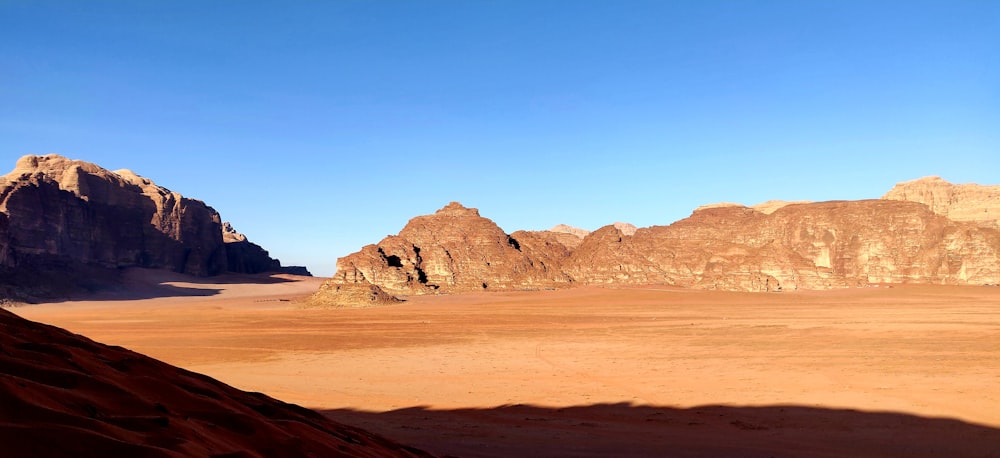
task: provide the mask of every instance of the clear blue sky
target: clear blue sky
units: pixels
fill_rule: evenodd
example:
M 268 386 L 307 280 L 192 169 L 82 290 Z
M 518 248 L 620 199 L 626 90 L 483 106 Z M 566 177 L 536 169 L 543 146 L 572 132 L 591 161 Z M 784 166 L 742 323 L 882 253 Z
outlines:
M 285 264 L 305 264 L 319 275 L 332 275 L 336 259 L 398 231 L 410 217 L 431 212 L 454 200 L 478 209 L 508 232 L 564 223 L 592 230 L 619 220 L 643 226 L 671 223 L 705 203 L 877 198 L 898 182 L 935 174 L 954 182 L 1000 183 L 1000 1 L 544 1 L 89 1 L 0 0 L 0 173 L 6 173 L 20 155 L 56 153 L 115 169 L 128 168 L 186 196 L 202 199 Z

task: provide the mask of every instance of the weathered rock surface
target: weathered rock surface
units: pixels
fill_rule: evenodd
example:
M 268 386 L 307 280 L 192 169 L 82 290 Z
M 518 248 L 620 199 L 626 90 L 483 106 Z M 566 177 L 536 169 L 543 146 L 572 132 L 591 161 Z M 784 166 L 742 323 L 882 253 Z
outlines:
M 258 245 L 249 241 L 244 234 L 237 232 L 228 221 L 222 224 L 222 234 L 227 260 L 227 271 L 238 273 L 256 273 L 282 270 L 279 260 L 270 257 L 268 252 Z
M 280 264 L 259 247 L 245 240 L 225 243 L 221 218 L 215 210 L 199 200 L 186 198 L 127 170 L 112 172 L 93 164 L 56 155 L 32 156 L 20 158 L 12 172 L 0 178 L 0 282 L 0 294 L 28 298 L 58 294 L 80 287 L 86 288 L 114 281 L 118 268 L 134 266 L 165 269 L 200 276 L 209 276 L 228 271 L 250 273 L 272 270 Z M 235 247 L 227 252 L 227 244 Z
M 638 228 L 634 225 L 629 223 L 620 222 L 616 222 L 611 225 L 616 228 L 625 235 L 634 235 Z
M 524 242 L 505 233 L 494 222 L 479 215 L 478 210 L 453 202 L 431 215 L 419 216 L 411 219 L 398 235 L 387 237 L 375 245 L 364 246 L 360 252 L 338 259 L 336 273 L 325 288 L 329 291 L 335 291 L 337 285 L 372 284 L 393 295 L 440 293 L 480 290 L 503 290 L 545 288 L 567 283 L 571 280 L 555 266 L 547 264 L 558 257 L 558 252 L 567 248 L 551 239 L 524 234 Z M 313 297 L 318 301 L 337 302 L 336 297 L 328 294 L 323 297 Z
M 304 301 L 303 305 L 308 308 L 355 307 L 369 307 L 385 305 L 402 302 L 400 299 L 387 293 L 379 286 L 364 282 L 339 284 L 327 281 L 323 284 L 318 291 Z
M 573 235 L 581 239 L 590 233 L 590 231 L 583 229 L 571 226 L 564 224 L 559 224 L 549 229 L 549 232 L 562 233 L 569 234 Z
M 792 204 L 798 204 L 811 203 L 811 201 L 803 200 L 795 201 L 769 200 L 749 207 L 766 214 L 770 214 L 779 209 Z
M 119 456 L 142 457 L 303 457 L 307 456 L 410 457 L 431 455 L 363 430 L 335 422 L 314 411 L 260 394 L 241 391 L 200 374 L 187 371 L 119 347 L 110 347 L 60 329 L 22 319 L 5 310 L 0 310 L 0 399 L 0 438 L 4 457 L 98 457 Z
M 621 284 L 658 283 L 699 288 L 759 291 L 796 288 L 822 289 L 878 283 L 907 283 L 975 284 L 994 283 L 1000 278 L 1000 232 L 945 218 L 916 203 L 870 200 L 847 202 L 827 202 L 784 206 L 769 215 L 746 207 L 718 207 L 698 210 L 690 217 L 670 225 L 640 229 L 631 237 L 607 228 L 592 233 L 572 255 L 565 268 L 576 283 Z
M 985 227 L 1000 228 L 1000 185 L 987 186 L 975 184 L 953 184 L 937 176 L 931 176 L 898 184 L 881 198 L 887 200 L 897 200 L 918 202 L 926 205 L 934 212 L 956 221 L 973 222 Z
M 819 202 L 767 202 L 757 209 L 736 204 L 711 205 L 698 208 L 691 216 L 670 225 L 638 229 L 620 224 L 606 226 L 581 237 L 568 226 L 558 226 L 550 231 L 519 231 L 509 235 L 474 210 L 453 202 L 433 215 L 416 217 L 398 234 L 338 260 L 338 270 L 329 285 L 374 284 L 390 294 L 399 295 L 478 290 L 556 288 L 578 284 L 623 285 L 663 284 L 695 288 L 748 291 L 776 291 L 792 289 L 826 289 L 885 283 L 977 284 L 1000 283 L 1000 230 L 975 222 L 955 221 L 932 211 L 922 203 L 880 199 L 876 200 Z

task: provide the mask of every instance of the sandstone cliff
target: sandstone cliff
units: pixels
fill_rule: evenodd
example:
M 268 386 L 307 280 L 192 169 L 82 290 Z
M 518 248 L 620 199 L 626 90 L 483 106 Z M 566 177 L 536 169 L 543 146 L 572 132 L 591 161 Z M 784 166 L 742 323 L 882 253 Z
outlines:
M 236 248 L 227 252 L 220 215 L 201 201 L 186 198 L 127 170 L 111 172 L 96 165 L 55 155 L 26 156 L 18 160 L 13 171 L 0 178 L 0 257 L 0 295 L 23 297 L 46 296 L 81 287 L 88 288 L 114 280 L 117 268 L 135 266 L 165 269 L 200 276 L 214 275 L 228 271 L 253 273 L 272 269 L 279 264 L 258 247 L 244 240 L 231 243 Z
M 918 202 L 926 205 L 934 212 L 953 220 L 973 222 L 985 227 L 1000 228 L 1000 185 L 986 186 L 975 184 L 964 184 L 956 185 L 935 176 L 931 176 L 898 184 L 881 198 L 887 200 L 898 200 Z
M 572 255 L 565 268 L 577 283 L 622 284 L 658 283 L 699 288 L 760 291 L 784 289 L 823 289 L 885 282 L 898 283 L 980 284 L 997 282 L 1000 277 L 1000 232 L 947 219 L 916 203 L 869 200 L 786 205 L 769 214 L 745 207 L 732 206 L 700 209 L 690 217 L 670 225 L 640 229 L 631 237 L 606 227 L 590 235 Z
M 568 283 L 570 279 L 552 262 L 568 249 L 556 240 L 524 233 L 521 240 L 505 233 L 492 221 L 479 215 L 478 210 L 453 202 L 431 215 L 414 217 L 397 235 L 387 237 L 375 245 L 364 246 L 360 252 L 338 259 L 336 274 L 313 301 L 347 305 L 367 305 L 366 301 L 357 304 L 355 290 L 343 295 L 329 294 L 339 285 L 372 284 L 393 295 L 440 293 L 479 290 L 502 290 L 544 288 Z
M 416 217 L 398 234 L 338 260 L 338 270 L 322 300 L 336 303 L 336 294 L 329 294 L 334 285 L 377 285 L 389 294 L 400 295 L 479 290 L 555 288 L 577 284 L 626 285 L 662 284 L 695 288 L 749 291 L 777 291 L 793 289 L 828 289 L 880 283 L 985 284 L 1000 283 L 1000 230 L 979 223 L 956 221 L 935 213 L 924 203 L 884 200 L 818 202 L 769 202 L 753 207 L 725 204 L 700 207 L 691 216 L 670 225 L 638 229 L 617 223 L 583 235 L 567 226 L 558 226 L 549 231 L 519 231 L 509 235 L 476 211 L 453 202 L 433 215 Z

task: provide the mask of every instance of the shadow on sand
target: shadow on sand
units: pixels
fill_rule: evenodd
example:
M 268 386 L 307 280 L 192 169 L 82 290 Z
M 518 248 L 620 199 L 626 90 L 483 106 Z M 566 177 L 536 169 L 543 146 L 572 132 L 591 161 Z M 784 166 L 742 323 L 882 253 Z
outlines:
M 274 273 L 248 274 L 225 274 L 207 277 L 198 277 L 169 271 L 154 269 L 130 268 L 123 270 L 116 275 L 94 284 L 81 286 L 78 292 L 69 294 L 63 297 L 40 300 L 36 303 L 57 303 L 82 300 L 115 301 L 127 301 L 171 297 L 204 297 L 219 295 L 229 286 L 285 283 L 299 281 L 294 278 Z
M 750 407 L 710 405 L 687 408 L 662 407 L 620 403 L 558 408 L 550 408 L 519 404 L 483 409 L 434 410 L 426 407 L 414 407 L 385 412 L 370 412 L 347 409 L 319 411 L 333 420 L 357 426 L 436 454 L 467 457 L 545 456 L 549 457 L 690 456 L 732 457 L 945 457 L 1000 457 L 1000 429 L 944 418 L 930 418 L 901 413 L 860 411 L 789 405 L 756 406 Z

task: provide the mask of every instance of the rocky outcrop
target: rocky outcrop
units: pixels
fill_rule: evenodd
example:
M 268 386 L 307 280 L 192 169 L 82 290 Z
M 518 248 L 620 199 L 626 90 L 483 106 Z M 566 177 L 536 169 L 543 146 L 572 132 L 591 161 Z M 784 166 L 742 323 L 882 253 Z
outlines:
M 258 245 L 249 241 L 245 235 L 236 231 L 228 221 L 222 224 L 222 234 L 227 260 L 227 271 L 237 273 L 256 273 L 282 270 L 279 261 L 270 257 L 268 252 Z
M 1000 185 L 986 186 L 975 184 L 953 184 L 936 176 L 931 176 L 898 184 L 881 198 L 887 200 L 897 200 L 917 202 L 927 205 L 932 211 L 956 221 L 973 222 L 985 227 L 1000 229 Z
M 769 200 L 765 202 L 750 206 L 750 208 L 766 214 L 770 214 L 779 209 L 789 205 L 810 203 L 812 202 L 804 200 L 795 201 Z
M 657 284 L 706 289 L 749 291 L 777 291 L 793 289 L 829 289 L 881 283 L 980 284 L 1000 283 L 1000 231 L 977 223 L 956 221 L 935 213 L 922 203 L 887 200 L 812 202 L 770 202 L 757 209 L 736 204 L 702 206 L 689 217 L 669 225 L 638 229 L 620 224 L 606 226 L 580 237 L 563 226 L 554 231 L 519 231 L 509 235 L 474 210 L 453 202 L 433 215 L 416 217 L 398 234 L 338 260 L 338 270 L 330 285 L 375 284 L 390 294 L 399 295 L 478 290 L 556 288 L 580 284 L 613 285 L 640 285 Z
M 354 283 L 337 283 L 328 281 L 323 284 L 318 291 L 306 299 L 303 304 L 306 308 L 369 307 L 388 305 L 403 301 L 398 298 L 387 293 L 379 286 L 364 282 Z
M 410 220 L 398 235 L 387 237 L 375 245 L 364 246 L 360 252 L 338 259 L 336 273 L 325 288 L 334 292 L 337 285 L 373 284 L 392 295 L 443 293 L 467 291 L 527 289 L 546 288 L 567 283 L 571 280 L 556 266 L 548 264 L 557 257 L 548 249 L 557 246 L 566 251 L 564 246 L 543 237 L 524 236 L 524 243 L 503 231 L 492 221 L 479 215 L 478 210 L 453 202 L 431 215 L 419 216 Z M 328 294 L 314 299 L 337 303 L 336 296 Z
M 824 289 L 884 282 L 897 283 L 977 284 L 994 283 L 1000 278 L 1000 232 L 965 223 L 955 222 L 929 211 L 925 206 L 913 203 L 870 200 L 789 205 L 767 214 L 745 207 L 730 206 L 700 209 L 687 218 L 671 225 L 640 229 L 631 237 L 606 227 L 590 235 L 572 255 L 565 267 L 576 283 L 615 284 L 641 284 L 656 283 L 699 288 L 752 291 L 771 291 L 781 289 Z
M 361 429 L 335 422 L 314 411 L 260 394 L 241 391 L 201 374 L 187 371 L 122 348 L 104 345 L 60 329 L 23 319 L 0 309 L 0 439 L 5 457 L 51 456 L 94 457 L 122 456 L 147 457 L 237 456 L 242 457 L 293 457 L 316 456 L 399 457 L 431 456 L 417 449 L 405 446 Z
M 109 171 L 96 165 L 55 155 L 21 157 L 12 172 L 0 178 L 0 267 L 0 293 L 27 297 L 60 294 L 65 290 L 113 282 L 118 268 L 134 266 L 165 269 L 198 276 L 208 276 L 230 271 L 251 273 L 271 270 L 279 264 L 258 247 L 246 241 L 225 243 L 221 218 L 217 212 L 202 201 L 186 198 L 128 170 Z M 227 245 L 234 245 L 232 252 L 227 251 Z
M 571 226 L 564 224 L 560 224 L 555 226 L 548 230 L 548 232 L 561 233 L 569 234 L 576 236 L 580 241 L 584 237 L 590 233 L 590 231 L 583 229 Z

